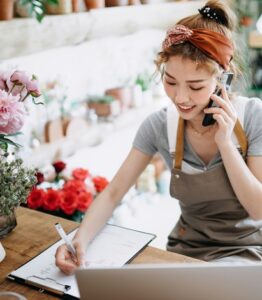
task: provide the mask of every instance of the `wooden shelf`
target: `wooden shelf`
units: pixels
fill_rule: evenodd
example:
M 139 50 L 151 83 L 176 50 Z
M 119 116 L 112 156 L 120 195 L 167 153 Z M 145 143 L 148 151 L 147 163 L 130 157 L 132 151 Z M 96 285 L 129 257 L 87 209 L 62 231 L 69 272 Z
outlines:
M 262 34 L 260 34 L 260 33 L 256 31 L 251 31 L 249 35 L 249 39 L 248 44 L 249 42 L 249 47 L 253 48 L 257 48 L 258 49 L 262 48 Z
M 47 50 L 53 48 L 78 44 L 87 40 L 115 35 L 123 35 L 132 33 L 141 29 L 152 28 L 165 29 L 175 23 L 178 19 L 197 12 L 197 9 L 203 5 L 205 1 L 189 1 L 185 2 L 173 2 L 134 6 L 118 7 L 99 9 L 94 9 L 88 12 L 70 14 L 64 15 L 46 16 L 40 25 L 35 19 L 29 18 L 16 18 L 10 21 L 0 21 L 0 28 L 1 44 L 0 55 L 0 60 L 27 55 L 31 53 Z

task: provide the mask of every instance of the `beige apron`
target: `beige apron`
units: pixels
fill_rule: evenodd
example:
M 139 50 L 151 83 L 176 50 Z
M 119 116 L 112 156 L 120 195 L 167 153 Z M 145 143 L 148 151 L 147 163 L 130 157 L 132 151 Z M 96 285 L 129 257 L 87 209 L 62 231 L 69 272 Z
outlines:
M 248 257 L 251 259 L 262 260 L 262 222 L 252 220 L 237 198 L 233 190 L 224 167 L 222 163 L 219 165 L 205 172 L 194 174 L 182 171 L 184 144 L 184 121 L 180 118 L 178 122 L 176 140 L 176 147 L 174 165 L 172 171 L 170 186 L 170 192 L 171 196 L 179 200 L 181 209 L 181 216 L 175 227 L 170 234 L 168 238 L 167 250 L 205 260 L 207 261 L 233 255 L 238 255 Z M 245 134 L 239 121 L 237 121 L 234 131 L 236 137 L 242 150 L 242 155 L 245 159 L 247 151 L 247 140 Z

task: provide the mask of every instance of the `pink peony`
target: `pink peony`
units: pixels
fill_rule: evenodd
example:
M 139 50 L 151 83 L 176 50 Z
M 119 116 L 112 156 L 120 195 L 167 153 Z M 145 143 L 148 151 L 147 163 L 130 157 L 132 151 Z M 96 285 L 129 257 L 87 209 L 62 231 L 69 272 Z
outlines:
M 11 74 L 10 81 L 16 84 L 17 85 L 22 85 L 26 86 L 27 84 L 30 80 L 28 76 L 25 72 L 21 71 L 17 71 L 19 70 L 15 71 L 12 75 Z
M 0 90 L 0 133 L 5 134 L 12 134 L 18 132 L 22 127 L 24 123 L 24 119 L 26 112 L 23 103 L 19 102 L 19 96 L 8 95 L 8 93 L 4 91 Z
M 35 79 L 34 79 L 27 82 L 26 86 L 28 93 L 29 93 L 34 97 L 39 97 L 41 94 L 38 81 Z

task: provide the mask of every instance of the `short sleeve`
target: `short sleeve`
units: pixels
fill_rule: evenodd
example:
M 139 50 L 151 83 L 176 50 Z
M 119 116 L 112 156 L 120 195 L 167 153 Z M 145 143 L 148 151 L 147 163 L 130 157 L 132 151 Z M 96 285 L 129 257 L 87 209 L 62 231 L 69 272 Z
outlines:
M 246 106 L 244 122 L 245 130 L 248 140 L 248 151 L 247 155 L 250 156 L 262 156 L 262 102 L 260 99 L 256 98 L 252 98 Z
M 133 143 L 133 147 L 148 155 L 153 155 L 157 152 L 156 137 L 155 130 L 153 124 L 153 114 L 152 114 L 146 118 L 142 123 L 139 128 L 134 139 Z

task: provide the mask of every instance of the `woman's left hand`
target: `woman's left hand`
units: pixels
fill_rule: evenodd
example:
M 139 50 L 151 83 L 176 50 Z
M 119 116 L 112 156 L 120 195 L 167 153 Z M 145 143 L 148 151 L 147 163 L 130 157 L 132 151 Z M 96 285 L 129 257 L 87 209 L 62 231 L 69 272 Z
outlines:
M 224 87 L 221 87 L 222 92 L 220 97 L 214 94 L 210 98 L 215 102 L 218 107 L 215 107 L 207 108 L 203 111 L 206 113 L 211 113 L 213 114 L 213 118 L 217 121 L 218 127 L 218 128 L 215 135 L 215 141 L 217 144 L 219 146 L 232 141 L 231 139 L 235 124 L 236 124 L 237 118 L 237 114 L 235 109 L 233 105 L 229 99 L 228 95 Z

